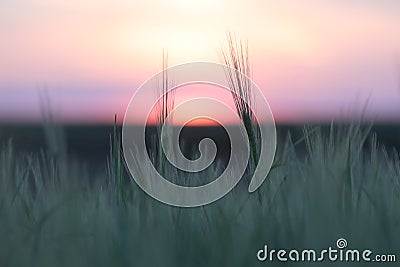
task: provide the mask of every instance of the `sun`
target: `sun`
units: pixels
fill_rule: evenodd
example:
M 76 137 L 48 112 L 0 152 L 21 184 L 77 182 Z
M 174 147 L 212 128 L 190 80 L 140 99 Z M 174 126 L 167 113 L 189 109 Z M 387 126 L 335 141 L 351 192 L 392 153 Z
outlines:
M 206 0 L 173 0 L 172 3 L 176 5 L 177 8 L 181 8 L 190 11 L 201 11 L 205 9 L 211 8 L 211 7 L 215 6 L 218 1 Z

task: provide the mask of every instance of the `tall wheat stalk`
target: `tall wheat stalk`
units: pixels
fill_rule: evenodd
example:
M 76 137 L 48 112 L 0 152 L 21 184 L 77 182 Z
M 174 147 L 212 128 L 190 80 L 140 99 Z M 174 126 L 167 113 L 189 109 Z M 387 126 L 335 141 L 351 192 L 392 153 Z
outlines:
M 156 108 L 156 144 L 157 148 L 155 152 L 155 162 L 158 171 L 164 174 L 167 159 L 163 152 L 161 136 L 162 129 L 163 125 L 167 122 L 167 118 L 170 114 L 174 107 L 174 103 L 175 97 L 174 92 L 168 91 L 169 87 L 168 67 L 168 53 L 163 50 L 162 68 L 163 72 L 162 79 L 161 84 L 162 82 L 161 88 L 157 88 L 160 99 L 157 103 L 155 108 Z
M 250 171 L 253 171 L 259 160 L 259 143 L 257 122 L 253 112 L 254 104 L 254 96 L 252 92 L 251 84 L 245 76 L 251 78 L 252 76 L 249 59 L 248 46 L 247 42 L 237 41 L 235 36 L 230 33 L 227 33 L 227 46 L 222 48 L 223 62 L 232 69 L 225 73 L 227 78 L 236 109 L 238 115 L 245 127 L 248 136 L 250 148 L 250 161 L 249 163 Z

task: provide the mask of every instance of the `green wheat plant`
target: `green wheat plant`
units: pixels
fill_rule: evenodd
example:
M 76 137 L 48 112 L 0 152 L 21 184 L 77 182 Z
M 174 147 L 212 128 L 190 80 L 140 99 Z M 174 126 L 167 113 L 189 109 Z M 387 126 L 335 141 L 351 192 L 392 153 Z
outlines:
M 174 108 L 174 104 L 175 96 L 174 91 L 169 91 L 171 84 L 168 74 L 168 53 L 163 50 L 162 69 L 162 75 L 161 86 L 157 85 L 157 94 L 159 98 L 155 106 L 156 126 L 156 132 L 155 141 L 153 138 L 154 145 L 150 146 L 153 148 L 154 154 L 153 161 L 157 169 L 161 174 L 165 174 L 167 166 L 167 159 L 163 151 L 162 142 L 162 135 L 161 137 L 163 127 L 166 123 L 170 123 L 166 120 L 171 113 Z
M 252 86 L 246 78 L 245 76 L 251 78 L 252 76 L 250 65 L 248 46 L 247 42 L 239 41 L 236 38 L 232 33 L 228 32 L 227 35 L 227 41 L 226 46 L 222 48 L 222 53 L 223 63 L 231 69 L 225 72 L 229 87 L 236 109 L 236 111 L 244 126 L 248 137 L 250 149 L 250 158 L 249 165 L 250 171 L 253 171 L 259 160 L 259 148 L 260 150 L 259 134 L 256 120 L 253 112 L 254 106 L 254 96 L 252 92 Z

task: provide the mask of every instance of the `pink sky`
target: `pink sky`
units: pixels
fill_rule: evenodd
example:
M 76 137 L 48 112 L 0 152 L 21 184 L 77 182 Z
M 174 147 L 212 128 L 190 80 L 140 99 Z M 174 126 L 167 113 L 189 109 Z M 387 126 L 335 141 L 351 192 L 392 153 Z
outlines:
M 369 1 L 263 1 L 162 0 L 146 1 L 77 0 L 63 1 L 37 0 L 3 0 L 0 6 L 0 120 L 14 122 L 41 121 L 38 88 L 47 88 L 56 118 L 71 123 L 111 123 L 116 112 L 121 119 L 130 98 L 141 83 L 161 69 L 162 48 L 168 49 L 170 65 L 193 61 L 206 61 L 219 62 L 220 48 L 225 39 L 225 32 L 229 30 L 248 40 L 255 81 L 265 94 L 277 122 L 297 122 L 357 118 L 368 99 L 367 116 L 372 119 L 386 121 L 400 121 L 400 2 L 395 0 Z

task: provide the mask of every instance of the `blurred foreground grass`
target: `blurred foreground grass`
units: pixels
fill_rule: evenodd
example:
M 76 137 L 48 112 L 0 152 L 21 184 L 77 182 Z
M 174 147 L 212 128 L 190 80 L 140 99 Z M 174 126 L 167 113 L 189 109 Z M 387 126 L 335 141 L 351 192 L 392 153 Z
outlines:
M 306 146 L 306 154 L 299 157 L 294 143 L 288 135 L 286 143 L 279 143 L 274 166 L 265 182 L 257 192 L 249 194 L 241 184 L 221 200 L 200 208 L 176 208 L 159 203 L 141 191 L 134 182 L 126 182 L 116 137 L 112 142 L 109 164 L 97 174 L 88 173 L 83 164 L 66 155 L 62 134 L 50 128 L 46 130 L 48 145 L 40 154 L 14 152 L 12 141 L 2 140 L 0 154 L 0 266 L 253 266 L 257 265 L 282 266 L 293 266 L 298 263 L 258 262 L 256 254 L 265 244 L 274 249 L 291 249 L 335 247 L 337 238 L 346 238 L 350 248 L 369 249 L 377 253 L 393 253 L 400 257 L 400 162 L 398 152 L 386 150 L 379 145 L 375 136 L 366 129 L 357 125 L 344 126 L 332 126 L 330 133 L 321 132 L 319 128 L 305 128 L 303 141 Z M 338 266 L 353 265 L 337 262 Z M 319 266 L 327 266 L 325 261 Z

